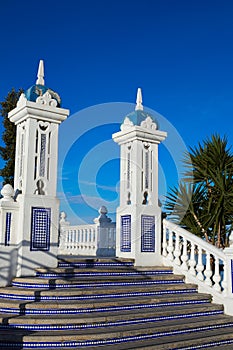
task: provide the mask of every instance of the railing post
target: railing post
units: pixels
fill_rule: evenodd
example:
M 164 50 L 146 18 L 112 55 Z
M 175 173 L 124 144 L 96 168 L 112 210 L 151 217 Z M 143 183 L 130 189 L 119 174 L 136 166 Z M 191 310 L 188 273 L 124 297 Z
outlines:
M 96 255 L 99 256 L 115 256 L 115 246 L 112 246 L 112 240 L 109 240 L 112 229 L 115 231 L 115 228 L 116 224 L 112 222 L 112 221 L 107 215 L 108 212 L 106 207 L 102 206 L 99 210 L 99 217 L 94 220 L 96 224 L 97 242 L 97 248 Z
M 67 250 L 69 242 L 69 237 L 66 230 L 67 230 L 67 227 L 71 224 L 67 221 L 66 220 L 66 214 L 65 212 L 61 212 L 60 214 L 59 229 L 59 254 L 63 254 L 67 252 Z
M 225 288 L 225 292 L 224 303 L 225 312 L 230 315 L 233 315 L 233 306 L 232 308 L 233 302 L 233 233 L 231 233 L 230 240 L 230 247 L 224 249 L 224 253 L 226 257 L 226 259 L 224 269 L 224 274 L 226 274 L 226 279 L 224 279 Z

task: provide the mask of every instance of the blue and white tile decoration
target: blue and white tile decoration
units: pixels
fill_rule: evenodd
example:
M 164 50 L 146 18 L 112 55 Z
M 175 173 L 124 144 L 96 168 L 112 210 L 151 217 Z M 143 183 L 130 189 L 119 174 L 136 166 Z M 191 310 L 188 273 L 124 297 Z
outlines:
M 232 295 L 233 293 L 233 260 L 231 260 L 231 273 L 232 287 Z
M 10 243 L 11 226 L 11 223 L 12 213 L 8 212 L 6 214 L 5 232 L 5 246 L 8 246 Z
M 143 215 L 141 217 L 141 252 L 155 252 L 155 216 Z
M 121 227 L 120 244 L 120 248 L 121 252 L 131 252 L 131 215 L 123 215 L 125 216 L 121 216 Z
M 44 208 L 32 207 L 32 215 L 31 236 L 31 250 L 40 250 L 49 251 L 50 245 L 50 230 L 51 212 L 51 208 Z

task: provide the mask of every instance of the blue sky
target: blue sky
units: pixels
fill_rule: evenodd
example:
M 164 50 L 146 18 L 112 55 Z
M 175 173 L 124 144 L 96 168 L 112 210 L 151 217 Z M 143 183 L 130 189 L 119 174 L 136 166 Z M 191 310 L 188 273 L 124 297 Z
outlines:
M 4 98 L 12 87 L 26 89 L 35 82 L 39 59 L 44 59 L 45 63 L 46 85 L 56 90 L 61 95 L 63 108 L 70 108 L 71 118 L 60 127 L 59 162 L 59 176 L 58 191 L 61 198 L 61 207 L 67 211 L 71 222 L 82 219 L 89 222 L 97 215 L 96 208 L 102 203 L 108 204 L 112 216 L 118 200 L 117 189 L 119 185 L 119 149 L 111 140 L 111 133 L 117 130 L 119 124 L 127 113 L 133 110 L 137 86 L 143 89 L 143 104 L 157 113 L 161 130 L 164 126 L 169 129 L 167 143 L 162 146 L 160 152 L 160 193 L 163 198 L 168 187 L 176 184 L 181 172 L 179 160 L 185 147 L 197 145 L 197 143 L 217 132 L 228 137 L 229 145 L 233 145 L 232 121 L 233 113 L 233 2 L 229 0 L 216 1 L 212 0 L 146 0 L 142 1 L 136 0 L 71 0 L 54 2 L 42 1 L 38 2 L 14 1 L 1 3 L 0 39 L 1 45 L 0 83 L 0 101 Z

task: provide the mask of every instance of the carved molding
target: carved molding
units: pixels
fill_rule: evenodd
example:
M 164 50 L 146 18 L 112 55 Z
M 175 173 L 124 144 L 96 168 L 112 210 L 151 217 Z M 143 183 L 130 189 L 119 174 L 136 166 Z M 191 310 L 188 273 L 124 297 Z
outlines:
M 152 119 L 150 116 L 146 116 L 148 117 L 143 121 L 142 121 L 140 126 L 147 129 L 155 130 L 157 129 L 157 125 L 156 124 Z
M 122 125 L 121 124 L 121 128 L 122 132 L 124 130 L 126 130 L 130 128 L 134 125 L 132 121 L 127 117 L 126 116 Z
M 26 94 L 22 93 L 19 98 L 18 102 L 17 103 L 17 107 L 19 107 L 24 106 L 27 100 L 25 95 Z
M 57 102 L 56 100 L 52 98 L 51 94 L 47 91 L 46 91 L 44 95 L 40 96 L 36 99 L 36 103 L 44 105 L 46 105 L 50 106 L 55 107 L 57 106 Z

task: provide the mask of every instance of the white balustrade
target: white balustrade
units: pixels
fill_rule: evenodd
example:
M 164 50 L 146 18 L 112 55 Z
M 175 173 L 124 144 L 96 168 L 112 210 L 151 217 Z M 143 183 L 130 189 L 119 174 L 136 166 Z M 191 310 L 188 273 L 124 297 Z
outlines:
M 200 238 L 177 225 L 165 219 L 163 221 L 163 232 L 162 253 L 164 264 L 168 266 L 173 266 L 174 272 L 177 273 L 183 274 L 188 282 L 197 284 L 200 292 L 207 292 L 212 294 L 214 301 L 224 303 L 224 297 L 228 294 L 231 283 L 229 268 L 227 269 L 229 262 L 223 249 L 219 249 Z
M 95 256 L 97 251 L 96 228 L 96 224 L 91 224 L 89 225 L 85 225 L 69 226 L 61 227 L 59 253 L 66 255 L 80 255 Z
M 59 255 L 64 255 L 101 256 L 111 256 L 115 255 L 116 234 L 116 230 L 115 223 L 110 222 L 112 221 L 107 216 L 107 210 L 105 207 L 101 207 L 99 211 L 100 215 L 97 219 L 94 220 L 95 224 L 80 225 L 72 226 L 65 220 L 66 216 L 64 212 L 61 213 L 60 228 L 60 232 Z

